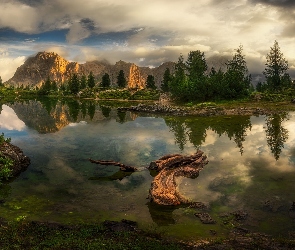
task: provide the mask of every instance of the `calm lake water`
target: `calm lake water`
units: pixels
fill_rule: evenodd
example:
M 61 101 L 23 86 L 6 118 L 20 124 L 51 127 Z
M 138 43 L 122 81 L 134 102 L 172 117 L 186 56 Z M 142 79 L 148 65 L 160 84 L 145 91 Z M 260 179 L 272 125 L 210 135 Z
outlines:
M 3 105 L 0 114 L 0 132 L 12 138 L 12 143 L 20 147 L 32 159 L 29 168 L 13 181 L 0 186 L 0 199 L 5 202 L 0 204 L 0 216 L 10 220 L 18 220 L 22 219 L 68 223 L 90 223 L 101 222 L 107 219 L 112 220 L 128 219 L 137 221 L 142 228 L 156 230 L 165 234 L 188 239 L 226 236 L 229 230 L 238 225 L 255 232 L 261 232 L 277 236 L 287 236 L 295 231 L 295 211 L 290 210 L 295 199 L 295 112 L 287 113 L 283 115 L 261 116 L 183 117 L 152 116 L 129 113 L 118 113 L 116 109 L 109 108 L 107 103 L 88 102 L 48 100 L 43 102 L 37 101 L 17 102 Z M 170 153 L 193 154 L 198 148 L 205 152 L 209 160 L 197 179 L 178 178 L 179 191 L 191 200 L 205 203 L 208 207 L 207 211 L 217 224 L 204 225 L 194 214 L 196 209 L 185 207 L 159 207 L 149 203 L 148 192 L 153 178 L 146 168 L 150 162 Z M 89 162 L 89 158 L 96 160 L 113 160 L 138 167 L 140 171 L 124 176 L 120 173 L 118 167 L 97 165 Z M 248 214 L 244 220 L 236 221 L 229 214 L 242 211 Z

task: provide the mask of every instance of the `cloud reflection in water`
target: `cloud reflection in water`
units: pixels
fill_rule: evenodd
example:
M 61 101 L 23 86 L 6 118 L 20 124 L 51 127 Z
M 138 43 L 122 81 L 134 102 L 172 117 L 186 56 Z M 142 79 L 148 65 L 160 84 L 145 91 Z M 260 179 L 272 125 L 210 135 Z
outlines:
M 7 106 L 8 105 L 3 105 L 2 108 L 2 110 L 0 114 L 0 128 L 2 129 L 13 130 L 22 131 L 24 130 L 26 126 L 24 122 L 18 118 L 16 114 L 13 109 Z

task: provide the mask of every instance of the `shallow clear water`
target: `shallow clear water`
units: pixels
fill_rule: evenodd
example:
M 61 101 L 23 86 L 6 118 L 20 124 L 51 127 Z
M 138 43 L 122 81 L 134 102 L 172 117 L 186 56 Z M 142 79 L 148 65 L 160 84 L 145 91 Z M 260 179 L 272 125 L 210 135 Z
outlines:
M 209 230 L 214 230 L 217 238 L 224 235 L 236 224 L 254 231 L 285 236 L 295 231 L 295 212 L 290 209 L 294 201 L 295 173 L 295 112 L 283 115 L 251 117 L 247 116 L 217 117 L 154 117 L 129 113 L 119 113 L 114 109 L 90 101 L 66 103 L 61 101 L 49 102 L 30 101 L 25 103 L 18 103 L 3 105 L 0 115 L 0 132 L 12 138 L 12 143 L 20 147 L 32 159 L 29 168 L 13 181 L 0 187 L 0 200 L 5 200 L 0 205 L 0 217 L 13 220 L 23 218 L 31 220 L 52 221 L 71 223 L 85 222 L 89 223 L 100 222 L 107 219 L 115 220 L 124 219 L 136 220 L 143 228 L 156 229 L 164 233 L 184 238 L 213 237 Z M 180 192 L 191 200 L 206 203 L 209 207 L 207 211 L 217 223 L 212 225 L 203 225 L 194 214 L 197 210 L 186 207 L 159 207 L 149 203 L 147 196 L 153 177 L 145 167 L 152 161 L 166 154 L 175 153 L 192 154 L 199 148 L 208 156 L 209 162 L 196 179 L 178 178 Z M 89 158 L 96 159 L 113 160 L 138 167 L 139 171 L 123 177 L 117 167 L 97 165 L 89 162 Z M 242 221 L 225 221 L 223 214 L 239 211 L 247 212 L 247 218 Z

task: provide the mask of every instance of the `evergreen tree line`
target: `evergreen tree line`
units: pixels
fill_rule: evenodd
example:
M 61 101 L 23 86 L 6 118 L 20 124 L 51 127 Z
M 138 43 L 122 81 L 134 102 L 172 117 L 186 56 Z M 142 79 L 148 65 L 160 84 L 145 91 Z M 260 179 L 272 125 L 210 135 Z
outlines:
M 189 52 L 186 62 L 181 54 L 175 66 L 175 71 L 172 75 L 167 67 L 165 71 L 161 87 L 162 91 L 171 93 L 174 98 L 183 101 L 200 101 L 223 100 L 230 100 L 243 98 L 249 96 L 250 93 L 254 91 L 254 87 L 251 83 L 251 76 L 248 71 L 245 55 L 243 55 L 243 47 L 239 46 L 235 51 L 232 59 L 227 61 L 225 73 L 220 69 L 211 68 L 208 74 L 208 68 L 204 53 L 198 50 Z M 265 77 L 266 81 L 257 85 L 257 91 L 264 91 L 279 92 L 292 86 L 292 80 L 287 72 L 288 68 L 288 64 L 281 51 L 276 40 L 267 57 L 266 67 L 263 73 Z
M 51 81 L 49 77 L 47 79 L 41 86 L 39 90 L 38 91 L 39 94 L 43 95 L 47 95 L 52 91 L 54 92 L 59 90 L 63 92 L 67 91 L 73 94 L 77 94 L 79 91 L 88 87 L 92 89 L 95 85 L 95 80 L 94 76 L 92 72 L 91 71 L 87 77 L 83 74 L 80 78 L 76 73 L 72 74 L 67 83 L 60 84 L 59 89 L 57 84 L 55 81 Z
M 59 89 L 56 81 L 51 81 L 49 77 L 47 79 L 41 86 L 38 90 L 38 93 L 42 95 L 48 95 L 52 91 L 54 92 L 59 90 L 63 92 L 69 91 L 68 92 L 75 95 L 79 93 L 79 91 L 84 89 L 88 87 L 88 88 L 93 89 L 96 84 L 94 76 L 91 71 L 88 76 L 84 75 L 80 77 L 75 73 L 71 75 L 67 83 L 60 84 Z M 117 76 L 117 86 L 120 88 L 125 88 L 127 85 L 127 81 L 123 70 L 120 70 Z M 109 88 L 111 85 L 111 80 L 109 74 L 105 73 L 102 77 L 101 84 L 100 82 L 99 87 L 105 88 Z M 156 89 L 155 80 L 153 75 L 148 75 L 146 81 L 146 87 L 152 89 Z

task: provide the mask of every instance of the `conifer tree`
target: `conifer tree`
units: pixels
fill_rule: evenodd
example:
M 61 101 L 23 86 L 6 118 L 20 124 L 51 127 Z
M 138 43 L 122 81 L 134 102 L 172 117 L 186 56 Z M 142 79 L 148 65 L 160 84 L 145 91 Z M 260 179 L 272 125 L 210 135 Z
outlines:
M 277 41 L 275 41 L 273 47 L 270 48 L 270 52 L 267 54 L 266 58 L 267 62 L 265 63 L 266 67 L 263 73 L 265 75 L 266 79 L 266 83 L 268 87 L 269 90 L 273 90 L 276 91 L 281 90 L 284 85 L 286 85 L 290 84 L 291 79 L 287 73 L 288 67 L 288 63 L 286 59 L 284 57 L 282 52 L 281 51 Z
M 95 85 L 95 81 L 92 71 L 91 71 L 88 76 L 87 83 L 87 84 L 89 88 L 93 88 Z
M 167 67 L 164 73 L 162 82 L 161 86 L 161 90 L 164 92 L 168 92 L 169 90 L 169 84 L 172 79 L 171 72 L 170 74 L 170 69 L 168 68 Z
M 146 88 L 152 89 L 156 89 L 156 87 L 154 77 L 153 75 L 148 75 L 147 77 L 146 84 Z
M 188 57 L 186 63 L 186 67 L 188 79 L 188 93 L 187 93 L 190 100 L 204 100 L 204 94 L 206 90 L 206 76 L 205 74 L 207 69 L 207 65 L 204 53 L 198 50 L 196 51 L 191 51 L 188 55 Z
M 188 98 L 186 98 L 187 90 L 187 78 L 185 73 L 186 67 L 184 61 L 183 55 L 180 55 L 178 59 L 178 61 L 175 65 L 175 71 L 169 84 L 169 89 L 173 97 L 177 99 L 184 100 Z
M 77 75 L 77 74 L 74 73 L 71 77 L 69 83 L 69 90 L 72 94 L 76 95 L 79 91 L 80 87 L 79 79 Z
M 81 77 L 80 82 L 80 89 L 85 89 L 87 86 L 87 78 L 85 74 L 84 73 Z
M 58 87 L 56 81 L 52 81 L 51 86 L 51 90 L 56 91 L 58 90 Z
M 46 81 L 42 83 L 42 84 L 39 90 L 38 89 L 38 94 L 43 95 L 48 95 L 51 89 L 51 81 L 49 77 L 47 77 Z
M 127 83 L 124 73 L 124 71 L 122 70 L 120 70 L 118 75 L 117 78 L 117 84 L 119 88 L 125 88 Z
M 105 73 L 102 78 L 101 87 L 107 88 L 111 86 L 110 85 L 111 82 L 109 74 Z
M 231 99 L 240 98 L 245 96 L 249 94 L 249 91 L 251 79 L 251 75 L 248 74 L 248 70 L 247 65 L 245 58 L 243 54 L 243 48 L 241 44 L 236 51 L 236 52 L 231 60 L 230 60 L 226 63 L 227 67 L 227 70 L 224 76 L 223 92 L 222 94 L 223 98 L 227 99 Z

